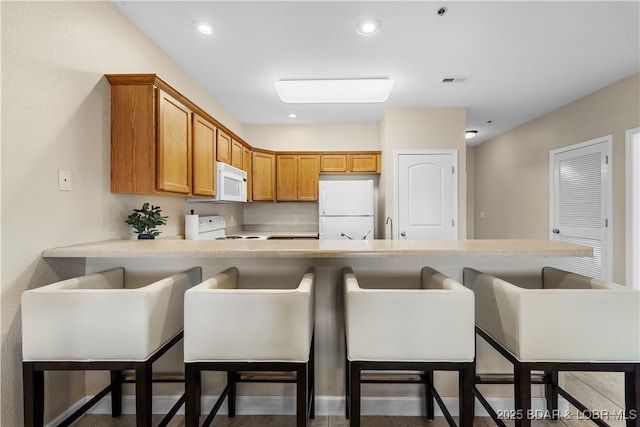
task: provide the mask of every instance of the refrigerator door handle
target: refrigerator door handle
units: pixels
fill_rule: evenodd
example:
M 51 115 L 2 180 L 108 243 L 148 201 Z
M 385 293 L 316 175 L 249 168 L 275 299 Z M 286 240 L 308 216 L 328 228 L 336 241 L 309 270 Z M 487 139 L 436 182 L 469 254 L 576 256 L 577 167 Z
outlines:
M 326 215 L 326 189 L 323 188 L 321 192 L 320 201 L 321 199 L 321 204 L 320 209 L 322 213 L 320 214 L 322 215 Z

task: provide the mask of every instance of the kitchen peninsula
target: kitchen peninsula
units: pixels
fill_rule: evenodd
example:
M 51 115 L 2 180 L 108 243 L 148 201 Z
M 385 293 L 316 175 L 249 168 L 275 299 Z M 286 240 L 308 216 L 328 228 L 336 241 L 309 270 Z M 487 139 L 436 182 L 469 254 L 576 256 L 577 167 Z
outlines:
M 314 267 L 316 271 L 315 300 L 316 317 L 315 332 L 317 414 L 340 415 L 344 413 L 344 345 L 341 271 L 344 266 L 352 266 L 363 286 L 379 287 L 383 286 L 418 287 L 421 267 L 430 266 L 461 282 L 463 267 L 515 275 L 538 274 L 542 266 L 562 267 L 565 257 L 592 257 L 592 248 L 563 242 L 540 240 L 450 240 L 446 241 L 390 240 L 349 241 L 345 240 L 186 240 L 177 237 L 147 241 L 129 240 L 107 241 L 47 249 L 43 254 L 57 268 L 64 269 L 64 263 L 83 263 L 87 274 L 118 266 L 125 267 L 128 286 L 136 287 L 157 278 L 195 266 L 203 267 L 203 278 L 208 278 L 231 266 L 239 267 L 241 286 L 295 286 L 296 281 L 307 268 Z M 417 389 L 410 385 L 398 386 L 392 389 L 369 385 L 363 389 L 363 411 L 375 407 L 381 411 L 399 411 L 406 415 L 418 415 L 421 407 Z M 261 385 L 249 385 L 239 392 L 257 405 L 266 405 L 272 413 L 281 413 L 282 408 L 268 400 L 268 395 L 294 395 L 294 387 L 276 388 Z M 498 372 L 509 368 L 508 363 L 498 357 L 490 347 L 478 340 L 477 353 L 477 372 Z M 437 372 L 436 381 L 445 400 L 455 404 L 457 392 L 457 379 L 451 373 Z M 216 396 L 221 391 L 219 377 L 211 376 L 203 385 L 203 395 Z M 182 368 L 180 353 L 171 362 L 177 370 Z M 99 387 L 89 381 L 88 394 Z M 544 405 L 543 399 L 533 399 L 533 405 Z M 503 394 L 489 398 L 508 400 Z M 396 405 L 402 401 L 400 410 Z

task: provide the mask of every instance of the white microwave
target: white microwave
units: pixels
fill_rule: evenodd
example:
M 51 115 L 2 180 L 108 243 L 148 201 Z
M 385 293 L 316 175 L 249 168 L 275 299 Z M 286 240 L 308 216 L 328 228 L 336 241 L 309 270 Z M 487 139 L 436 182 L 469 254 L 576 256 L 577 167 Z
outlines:
M 186 198 L 187 202 L 247 202 L 247 176 L 245 171 L 224 163 L 216 162 L 216 180 L 217 186 L 215 198 Z

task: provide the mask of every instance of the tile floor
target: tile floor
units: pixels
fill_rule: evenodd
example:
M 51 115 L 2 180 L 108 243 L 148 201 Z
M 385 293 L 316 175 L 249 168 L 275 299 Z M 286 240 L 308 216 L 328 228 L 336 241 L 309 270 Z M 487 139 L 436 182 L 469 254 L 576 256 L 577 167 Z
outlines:
M 564 374 L 565 382 L 565 388 L 589 408 L 598 411 L 608 411 L 613 414 L 619 414 L 624 406 L 624 397 L 623 374 L 617 373 L 593 373 L 581 372 Z M 218 427 L 295 427 L 295 416 L 238 416 L 231 418 L 224 416 L 217 416 L 211 426 Z M 432 422 L 420 417 L 402 417 L 364 416 L 361 423 L 362 427 L 417 427 L 421 426 L 438 427 L 444 427 L 448 425 L 443 417 L 437 417 Z M 110 415 L 88 415 L 84 416 L 74 423 L 73 427 L 135 427 L 135 419 L 133 415 L 124 415 L 114 420 Z M 594 424 L 577 416 L 574 409 L 571 419 L 563 418 L 557 421 L 547 420 L 534 421 L 532 424 L 537 427 L 590 427 Z M 340 416 L 319 416 L 309 422 L 309 427 L 349 427 L 349 421 Z M 491 427 L 496 424 L 489 418 L 483 417 L 477 417 L 474 422 L 474 427 Z M 168 426 L 175 427 L 184 426 L 183 416 L 176 416 Z M 605 421 L 614 427 L 625 427 L 625 421 L 609 419 Z M 162 416 L 158 415 L 155 420 L 156 424 L 161 420 Z M 511 427 L 514 423 L 510 421 L 506 424 Z M 205 421 L 203 416 L 200 421 Z

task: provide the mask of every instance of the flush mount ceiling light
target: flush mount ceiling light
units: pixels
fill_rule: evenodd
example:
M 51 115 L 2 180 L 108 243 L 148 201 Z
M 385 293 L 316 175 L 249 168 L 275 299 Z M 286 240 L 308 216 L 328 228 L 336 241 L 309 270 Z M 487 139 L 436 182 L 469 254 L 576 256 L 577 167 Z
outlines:
M 295 113 L 291 113 L 287 116 L 292 119 L 293 119 L 297 117 L 297 115 Z
M 281 80 L 275 82 L 275 88 L 282 102 L 287 103 L 379 103 L 387 101 L 395 81 L 387 78 L 372 78 L 370 79 L 338 79 L 316 80 Z
M 478 131 L 476 130 L 466 130 L 465 134 L 465 138 L 468 139 L 474 138 L 477 135 Z
M 205 35 L 212 35 L 213 33 L 213 27 L 205 23 L 197 23 L 196 26 L 197 30 L 201 33 Z
M 373 19 L 367 19 L 360 22 L 356 27 L 356 32 L 361 35 L 366 36 L 370 36 L 378 33 L 380 29 L 380 24 L 377 20 Z

